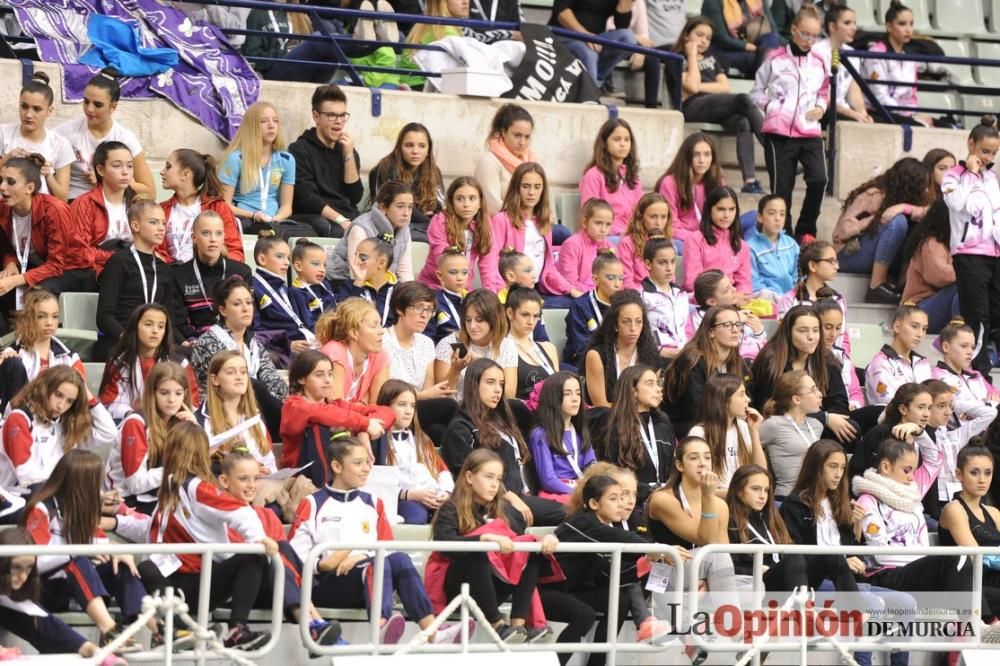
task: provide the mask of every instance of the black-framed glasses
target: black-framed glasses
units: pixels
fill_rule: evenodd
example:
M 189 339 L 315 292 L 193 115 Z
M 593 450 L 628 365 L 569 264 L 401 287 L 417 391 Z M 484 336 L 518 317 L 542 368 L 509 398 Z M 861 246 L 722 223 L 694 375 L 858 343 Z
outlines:
M 322 117 L 327 120 L 334 121 L 339 120 L 345 122 L 350 118 L 351 114 L 348 112 L 339 113 L 335 112 L 328 112 L 318 111 L 317 113 Z
M 726 322 L 720 322 L 712 325 L 712 329 L 713 328 L 723 327 L 730 331 L 735 331 L 742 330 L 745 326 L 744 322 L 734 321 L 728 321 Z
M 835 257 L 822 258 L 817 260 L 819 262 L 827 262 L 833 265 L 839 265 L 839 258 L 835 256 Z
M 408 307 L 414 312 L 419 315 L 431 315 L 435 312 L 435 307 L 431 306 L 419 307 L 415 305 L 412 305 Z

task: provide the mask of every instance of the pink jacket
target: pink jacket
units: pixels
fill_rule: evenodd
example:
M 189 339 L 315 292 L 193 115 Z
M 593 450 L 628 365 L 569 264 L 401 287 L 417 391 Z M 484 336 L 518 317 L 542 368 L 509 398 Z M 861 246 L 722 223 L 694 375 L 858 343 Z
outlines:
M 887 81 L 906 82 L 911 81 L 916 83 L 918 74 L 917 69 L 918 63 L 911 61 L 870 59 L 862 61 L 862 74 L 867 78 Z M 874 85 L 870 87 L 875 96 L 883 105 L 913 108 L 917 106 L 917 90 L 915 86 L 904 86 Z M 870 52 L 884 53 L 888 52 L 887 45 L 883 40 L 870 46 Z M 892 113 L 905 116 L 912 115 L 914 111 L 900 110 L 893 110 Z
M 418 276 L 418 281 L 435 290 L 441 290 L 441 285 L 436 274 L 438 261 L 446 248 L 452 245 L 447 238 L 444 212 L 439 212 L 432 217 L 427 230 L 428 244 L 428 253 L 426 261 Z M 478 266 L 482 275 L 484 271 L 486 257 L 480 257 L 473 248 L 468 248 L 466 253 L 469 258 L 469 269 L 468 284 L 472 284 L 475 277 L 476 266 Z M 470 226 L 470 231 L 475 231 L 474 221 Z
M 599 243 L 592 240 L 582 229 L 561 244 L 557 262 L 557 267 L 561 275 L 576 289 L 583 292 L 589 291 L 595 288 L 592 276 L 592 265 L 599 251 L 613 247 L 609 241 L 605 240 Z
M 791 44 L 770 52 L 757 71 L 754 86 L 750 94 L 754 102 L 766 111 L 762 130 L 764 134 L 774 134 L 794 138 L 813 138 L 821 136 L 820 119 L 806 120 L 806 113 L 817 106 L 825 111 L 829 101 L 829 87 L 830 67 L 825 59 L 813 51 L 800 55 L 794 55 Z
M 994 257 L 1000 256 L 1000 184 L 996 175 L 992 170 L 982 170 L 977 174 L 967 170 L 963 162 L 953 167 L 946 173 L 942 182 L 943 198 L 949 209 L 950 225 L 950 248 L 952 256 L 961 254 Z
M 673 222 L 673 237 L 685 242 L 691 236 L 699 233 L 699 228 L 706 195 L 704 183 L 697 183 L 694 187 L 694 208 L 681 210 L 679 200 L 679 195 L 675 180 L 672 175 L 667 175 L 660 184 L 659 192 L 667 201 L 671 211 Z
M 580 199 L 581 205 L 586 203 L 590 198 L 597 198 L 606 201 L 612 208 L 614 212 L 614 222 L 610 235 L 617 236 L 623 234 L 634 212 L 637 203 L 644 193 L 640 182 L 634 187 L 629 187 L 624 181 L 620 181 L 618 189 L 612 193 L 607 189 L 603 175 L 596 166 L 588 169 L 584 172 L 579 185 Z M 624 177 L 625 169 L 624 164 L 620 169 L 620 174 Z
M 496 293 L 505 287 L 504 281 L 500 275 L 498 267 L 500 253 L 505 248 L 510 247 L 520 252 L 524 252 L 525 230 L 515 228 L 506 212 L 502 211 L 491 218 L 492 236 L 493 243 L 490 253 L 481 260 L 480 265 L 482 286 Z M 546 255 L 543 268 L 540 273 L 538 287 L 542 294 L 563 295 L 568 294 L 573 287 L 558 271 L 552 251 L 552 236 L 551 230 L 544 235 L 546 246 Z
M 750 257 L 747 243 L 743 241 L 738 252 L 734 254 L 730 246 L 730 230 L 715 228 L 716 243 L 711 246 L 702 234 L 693 235 L 685 242 L 684 253 L 684 280 L 683 289 L 692 293 L 695 279 L 706 269 L 718 269 L 725 273 L 732 281 L 737 290 L 744 293 L 750 293 L 752 289 Z M 736 220 L 733 224 L 738 225 L 740 221 Z
M 618 256 L 624 267 L 624 275 L 623 288 L 642 291 L 642 283 L 649 275 L 642 256 L 637 250 L 631 235 L 621 237 L 618 248 Z

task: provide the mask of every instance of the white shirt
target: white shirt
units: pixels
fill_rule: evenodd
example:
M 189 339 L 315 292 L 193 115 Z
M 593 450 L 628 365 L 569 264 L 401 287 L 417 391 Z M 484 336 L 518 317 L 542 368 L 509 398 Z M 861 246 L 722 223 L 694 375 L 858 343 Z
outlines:
M 31 226 L 31 215 L 21 216 L 12 212 L 13 233 L 17 244 L 17 250 L 19 251 L 27 245 L 29 254 L 31 250 L 30 246 Z
M 490 358 L 497 362 L 504 369 L 512 368 L 517 369 L 518 357 L 516 344 L 509 337 L 503 339 L 500 345 L 499 353 L 495 356 L 491 347 L 483 347 L 475 345 L 469 345 L 469 352 L 475 357 L 481 357 Z M 453 351 L 450 344 L 458 342 L 456 333 L 452 333 L 441 340 L 437 345 L 435 352 L 435 359 L 444 362 L 450 362 Z M 456 399 L 461 402 L 464 383 L 465 369 L 463 369 L 460 375 L 456 389 Z
M 168 246 L 168 251 L 177 263 L 187 262 L 194 257 L 193 240 L 193 228 L 194 220 L 201 212 L 201 199 L 196 199 L 194 203 L 188 206 L 182 206 L 178 201 L 172 208 L 167 224 L 166 238 Z
M 828 499 L 824 498 L 821 503 L 822 515 L 815 516 L 817 543 L 820 546 L 838 546 L 842 545 L 839 529 L 835 521 L 832 516 L 832 509 Z
M 133 239 L 128 221 L 127 210 L 124 200 L 118 204 L 111 203 L 104 195 L 104 201 L 108 219 L 108 228 L 107 235 L 99 242 L 102 243 L 111 240 L 121 239 L 131 243 Z
M 143 153 L 143 148 L 135 133 L 113 120 L 112 126 L 107 135 L 99 138 L 92 135 L 87 126 L 86 117 L 82 115 L 75 120 L 68 121 L 56 127 L 54 131 L 66 139 L 70 144 L 74 158 L 71 164 L 69 198 L 74 199 L 90 191 L 94 187 L 87 175 L 92 168 L 93 156 L 99 144 L 106 141 L 115 141 L 123 143 L 128 147 L 134 158 Z
M 540 277 L 544 266 L 546 250 L 544 237 L 540 234 L 534 220 L 525 220 L 524 249 L 524 254 L 533 262 L 536 277 Z
M 74 160 L 73 150 L 68 140 L 61 135 L 53 131 L 46 131 L 43 140 L 37 143 L 23 137 L 20 130 L 20 123 L 10 123 L 0 125 L 0 154 L 6 154 L 17 148 L 23 149 L 29 153 L 37 153 L 41 155 L 54 166 L 56 170 L 71 164 Z M 50 194 L 45 178 L 41 178 L 41 193 Z
M 752 442 L 748 426 L 745 420 L 739 419 L 736 427 L 727 428 L 726 443 L 719 488 L 728 488 L 731 478 L 739 467 L 739 458 L 737 432 L 738 430 L 748 454 L 752 452 Z M 687 436 L 705 438 L 704 428 L 700 423 L 691 428 Z
M 432 365 L 435 358 L 434 342 L 428 337 L 420 333 L 414 334 L 413 339 L 409 348 L 401 347 L 393 326 L 385 328 L 385 335 L 383 339 L 383 348 L 389 354 L 390 360 L 389 370 L 390 378 L 405 381 L 409 383 L 419 390 L 422 389 L 426 376 L 426 369 Z

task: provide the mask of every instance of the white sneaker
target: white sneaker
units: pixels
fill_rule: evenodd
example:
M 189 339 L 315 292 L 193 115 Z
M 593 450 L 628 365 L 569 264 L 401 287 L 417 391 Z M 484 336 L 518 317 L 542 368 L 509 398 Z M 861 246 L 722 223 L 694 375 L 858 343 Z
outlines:
M 461 631 L 462 625 L 460 622 L 449 625 L 445 625 L 438 630 L 433 640 L 433 644 L 459 644 L 461 641 Z M 470 618 L 468 621 L 468 636 L 471 641 L 476 629 L 476 622 Z
M 375 24 L 374 20 L 370 19 L 359 19 L 356 23 L 353 32 L 353 37 L 358 40 L 369 41 L 373 41 L 376 39 Z M 374 11 L 375 7 L 370 1 L 365 0 L 359 5 L 359 10 L 364 11 Z
M 376 35 L 380 41 L 391 42 L 399 42 L 401 38 L 396 21 L 383 19 L 376 21 L 374 29 Z M 376 7 L 377 11 L 381 13 L 393 13 L 394 10 L 391 4 L 386 0 L 377 0 Z

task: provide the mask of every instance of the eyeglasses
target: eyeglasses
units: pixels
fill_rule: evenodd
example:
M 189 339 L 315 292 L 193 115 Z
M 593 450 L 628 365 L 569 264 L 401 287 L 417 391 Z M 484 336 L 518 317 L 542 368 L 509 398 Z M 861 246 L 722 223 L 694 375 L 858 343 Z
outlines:
M 419 307 L 415 305 L 412 305 L 408 307 L 414 312 L 419 315 L 432 315 L 436 309 L 433 306 Z
M 829 257 L 816 260 L 819 262 L 827 262 L 833 265 L 839 265 L 839 257 Z
M 730 331 L 739 331 L 743 329 L 745 325 L 743 322 L 735 321 L 729 321 L 727 322 L 720 322 L 712 325 L 712 329 L 713 328 L 723 327 Z
M 331 121 L 341 121 L 345 122 L 349 119 L 351 114 L 348 112 L 339 113 L 333 112 L 328 112 L 318 111 L 317 113 L 326 120 Z
M 819 39 L 821 35 L 799 31 L 801 30 L 796 29 L 795 32 L 798 37 L 804 41 L 815 41 Z
M 821 394 L 819 387 L 814 384 L 810 389 L 803 392 L 796 394 L 800 396 L 815 394 Z

